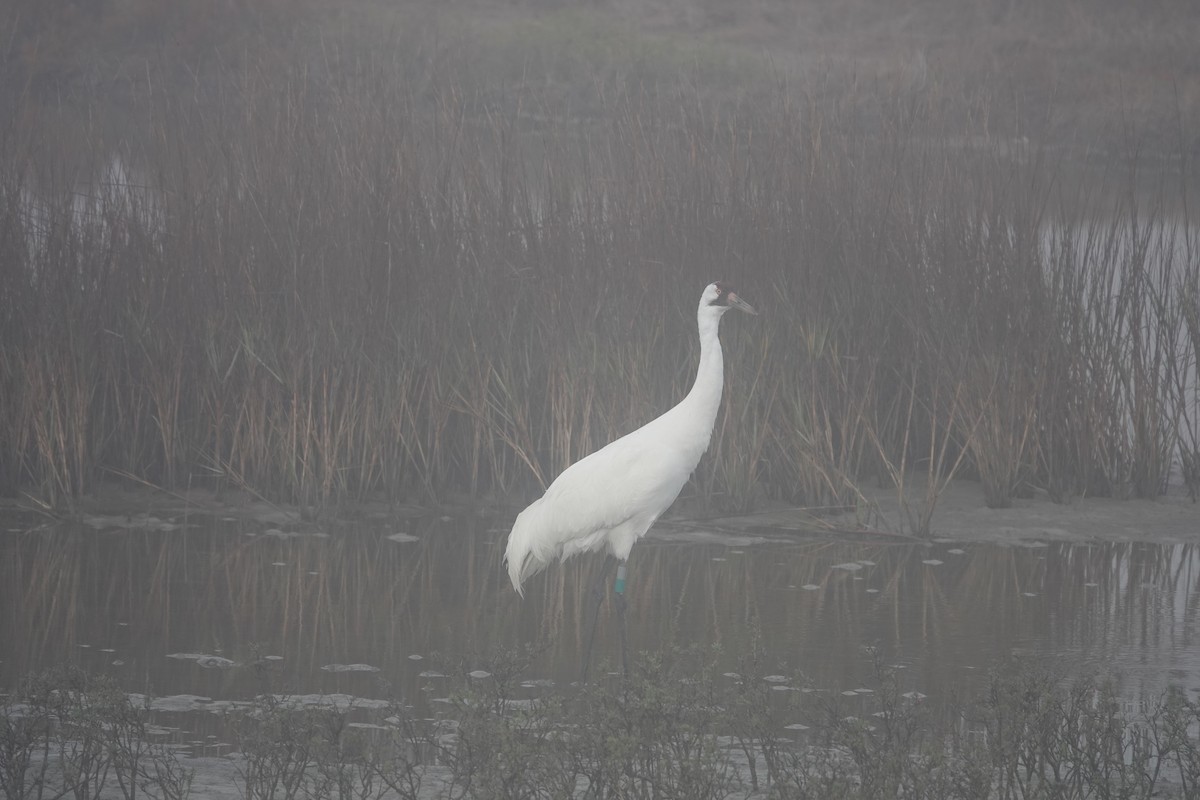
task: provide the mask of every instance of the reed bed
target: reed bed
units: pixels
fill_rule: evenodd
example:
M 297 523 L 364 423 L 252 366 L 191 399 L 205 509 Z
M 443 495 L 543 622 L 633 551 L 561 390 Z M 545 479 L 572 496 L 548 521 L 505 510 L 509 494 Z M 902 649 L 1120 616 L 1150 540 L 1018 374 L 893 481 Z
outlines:
M 938 98 L 878 98 L 879 121 L 867 128 L 833 96 L 804 97 L 782 85 L 742 102 L 610 76 L 597 77 L 585 114 L 528 86 L 510 88 L 445 69 L 416 82 L 395 79 L 388 64 L 365 60 L 335 75 L 294 70 L 285 82 L 250 70 L 186 95 L 148 94 L 139 131 L 118 140 L 84 130 L 61 142 L 33 108 L 0 148 L 0 378 L 6 409 L 0 420 L 0 490 L 67 506 L 106 477 L 125 476 L 173 488 L 202 483 L 241 487 L 314 508 L 372 497 L 431 500 L 529 497 L 571 461 L 642 423 L 683 396 L 695 361 L 693 302 L 708 281 L 730 280 L 765 313 L 756 320 L 731 320 L 723 330 L 730 386 L 714 446 L 688 494 L 721 509 L 747 509 L 767 499 L 817 506 L 855 506 L 865 481 L 893 482 L 910 505 L 909 528 L 926 531 L 939 486 L 955 474 L 977 478 L 991 507 L 1038 487 L 1060 500 L 1086 494 L 1156 497 L 1178 468 L 1194 494 L 1199 486 L 1197 232 L 1185 192 L 1171 176 L 1143 178 L 1136 158 L 1099 176 L 1059 151 L 961 146 L 971 132 L 941 113 Z M 911 497 L 904 476 L 928 471 L 927 496 Z

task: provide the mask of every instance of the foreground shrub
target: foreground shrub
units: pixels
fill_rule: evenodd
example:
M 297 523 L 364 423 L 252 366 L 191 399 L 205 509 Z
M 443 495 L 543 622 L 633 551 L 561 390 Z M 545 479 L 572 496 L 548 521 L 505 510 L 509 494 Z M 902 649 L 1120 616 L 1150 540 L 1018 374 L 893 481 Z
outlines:
M 137 704 L 109 678 L 87 674 L 75 668 L 59 668 L 32 676 L 22 683 L 0 709 L 0 793 L 11 800 L 29 800 L 70 796 L 77 798 L 119 797 L 129 800 L 143 796 L 165 800 L 181 800 L 189 795 L 194 772 L 182 766 L 172 748 L 151 740 L 147 706 Z
M 747 654 L 736 672 L 718 673 L 719 653 L 694 649 L 635 659 L 630 676 L 608 674 L 595 684 L 557 688 L 527 677 L 532 652 L 503 652 L 449 666 L 450 693 L 433 718 L 424 718 L 402 703 L 266 694 L 236 708 L 229 720 L 239 750 L 232 755 L 242 796 L 256 800 L 304 798 L 677 798 L 689 800 L 741 797 L 841 800 L 916 798 L 1003 800 L 1192 797 L 1200 783 L 1200 706 L 1176 687 L 1130 711 L 1109 679 L 1085 676 L 1067 679 L 1030 663 L 1014 662 L 995 669 L 983 697 L 935 708 L 916 692 L 902 690 L 900 672 L 876 656 L 876 680 L 872 688 L 830 696 L 780 674 L 767 674 L 757 653 Z M 6 797 L 100 796 L 184 798 L 194 775 L 170 749 L 146 743 L 145 715 L 108 680 L 55 669 L 24 682 L 0 714 L 0 780 Z

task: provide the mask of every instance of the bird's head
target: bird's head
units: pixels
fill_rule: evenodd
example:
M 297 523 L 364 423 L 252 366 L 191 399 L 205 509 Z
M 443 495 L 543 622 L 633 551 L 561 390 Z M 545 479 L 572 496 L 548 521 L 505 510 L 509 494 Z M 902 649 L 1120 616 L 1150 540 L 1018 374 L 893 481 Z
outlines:
M 734 308 L 753 315 L 759 314 L 753 307 L 738 296 L 727 283 L 718 281 L 707 286 L 701 298 L 701 309 L 710 308 L 723 315 L 727 311 Z

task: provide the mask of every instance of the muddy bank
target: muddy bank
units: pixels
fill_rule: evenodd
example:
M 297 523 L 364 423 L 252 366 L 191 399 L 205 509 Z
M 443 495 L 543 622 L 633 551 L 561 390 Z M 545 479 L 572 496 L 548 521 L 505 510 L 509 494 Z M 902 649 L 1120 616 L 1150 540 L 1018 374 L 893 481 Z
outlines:
M 1011 508 L 988 509 L 978 483 L 959 479 L 944 489 L 937 499 L 929 537 L 915 537 L 894 489 L 864 489 L 864 500 L 857 511 L 842 513 L 778 505 L 743 515 L 706 516 L 677 510 L 662 520 L 649 535 L 653 540 L 692 543 L 716 543 L 736 546 L 819 536 L 922 538 L 947 541 L 999 543 L 1036 541 L 1189 543 L 1200 540 L 1200 505 L 1190 500 L 1182 488 L 1173 485 L 1165 496 L 1150 500 L 1090 497 L 1057 504 L 1040 491 L 1031 498 L 1016 498 Z M 294 532 L 365 521 L 475 517 L 490 520 L 499 532 L 519 510 L 519 503 L 455 503 L 442 506 L 369 502 L 338 509 L 318 510 L 270 502 L 241 491 L 214 492 L 203 489 L 172 493 L 151 489 L 107 485 L 80 501 L 73 518 L 94 529 L 179 530 L 190 516 L 210 516 L 257 522 L 268 528 Z M 55 518 L 23 502 L 11 499 L 0 502 L 0 513 L 36 525 Z M 925 500 L 924 486 L 917 482 L 908 491 L 908 506 L 915 510 Z
M 1191 501 L 1181 487 L 1172 487 L 1167 494 L 1153 500 L 1121 500 L 1101 497 L 1079 498 L 1067 503 L 1055 503 L 1042 491 L 1027 499 L 1015 498 L 1011 508 L 993 509 L 986 507 L 979 484 L 962 480 L 953 482 L 937 498 L 931 526 L 931 538 L 940 540 L 999 543 L 1028 541 L 1185 543 L 1200 540 L 1200 505 Z M 911 530 L 895 489 L 865 489 L 866 500 L 857 512 L 822 517 L 801 509 L 783 508 L 717 520 L 720 527 L 747 531 L 765 528 L 804 531 L 822 531 L 832 534 L 906 536 Z M 918 484 L 908 492 L 908 505 L 915 510 L 924 500 L 924 486 Z

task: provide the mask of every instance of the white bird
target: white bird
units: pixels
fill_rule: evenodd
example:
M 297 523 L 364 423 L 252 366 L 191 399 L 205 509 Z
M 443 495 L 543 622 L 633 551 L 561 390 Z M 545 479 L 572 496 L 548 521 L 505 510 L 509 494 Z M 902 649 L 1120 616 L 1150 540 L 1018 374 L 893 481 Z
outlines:
M 518 515 L 508 539 L 505 560 L 514 589 L 523 596 L 523 583 L 556 560 L 562 561 L 576 554 L 607 549 L 619 562 L 615 593 L 623 601 L 625 565 L 633 545 L 677 497 L 709 445 L 720 402 L 724 381 L 722 352 L 718 334 L 720 319 L 733 307 L 754 315 L 756 310 L 740 298 L 726 285 L 718 281 L 703 289 L 697 313 L 701 356 L 695 381 L 685 399 L 659 417 L 569 466 L 554 480 L 543 495 Z M 597 610 L 602 595 L 597 590 Z

